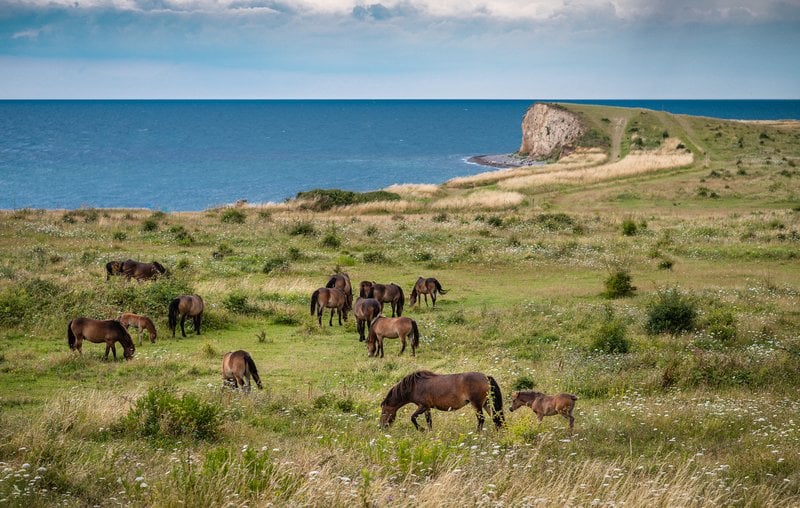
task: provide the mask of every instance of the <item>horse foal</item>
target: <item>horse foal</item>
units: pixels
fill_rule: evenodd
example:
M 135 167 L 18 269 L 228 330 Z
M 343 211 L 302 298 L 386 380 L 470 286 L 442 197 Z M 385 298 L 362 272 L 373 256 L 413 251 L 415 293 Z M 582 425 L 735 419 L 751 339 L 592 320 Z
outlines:
M 231 385 L 235 389 L 242 387 L 245 392 L 249 393 L 251 390 L 251 384 L 250 380 L 251 376 L 259 389 L 264 389 L 255 364 L 249 353 L 243 350 L 239 350 L 234 352 L 229 352 L 224 355 L 222 363 L 222 375 L 225 385 Z
M 138 332 L 139 345 L 142 346 L 142 332 L 147 330 L 150 342 L 155 344 L 157 336 L 157 332 L 153 322 L 149 317 L 130 313 L 122 313 L 117 320 L 127 329 L 131 326 L 135 327 Z
M 510 411 L 513 411 L 523 406 L 529 406 L 534 412 L 540 422 L 546 416 L 560 415 L 569 420 L 569 428 L 571 432 L 574 426 L 574 418 L 572 414 L 575 402 L 578 398 L 574 395 L 566 393 L 560 393 L 556 395 L 548 395 L 534 391 L 518 391 L 513 393 Z

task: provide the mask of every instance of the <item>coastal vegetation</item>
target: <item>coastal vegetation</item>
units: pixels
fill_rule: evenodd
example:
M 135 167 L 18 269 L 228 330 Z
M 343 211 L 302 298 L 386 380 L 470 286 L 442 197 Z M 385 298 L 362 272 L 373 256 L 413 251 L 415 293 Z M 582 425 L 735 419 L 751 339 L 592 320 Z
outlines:
M 569 105 L 609 143 L 577 151 L 550 165 L 491 172 L 437 186 L 398 185 L 367 198 L 346 191 L 318 190 L 281 204 L 235 206 L 188 213 L 89 209 L 69 211 L 19 210 L 0 212 L 0 505 L 181 506 L 340 505 L 389 506 L 521 505 L 796 506 L 800 501 L 800 262 L 800 129 L 796 124 L 734 122 L 633 109 Z M 475 416 L 469 410 L 436 414 L 433 432 L 419 433 L 409 421 L 413 406 L 402 407 L 391 429 L 379 429 L 380 405 L 392 384 L 421 368 L 444 374 L 479 370 L 497 379 L 507 407 L 515 389 L 575 393 L 574 434 L 560 417 L 539 421 L 527 407 L 505 415 L 505 428 L 475 432 Z M 309 297 L 335 272 L 348 272 L 355 288 L 361 280 L 399 284 L 408 295 L 418 277 L 435 277 L 448 289 L 433 307 L 406 305 L 404 315 L 417 321 L 421 336 L 415 358 L 387 339 L 384 358 L 369 358 L 352 318 L 343 326 L 319 326 L 309 312 Z M 113 320 L 121 311 L 149 315 L 159 330 L 157 343 L 137 345 L 132 361 L 102 361 L 103 346 L 84 342 L 82 356 L 68 350 L 66 323 L 79 316 Z M 166 328 L 169 301 L 182 294 L 201 294 L 206 305 L 201 335 L 171 338 Z M 250 352 L 265 388 L 246 395 L 223 387 L 220 368 L 223 353 L 240 349 Z M 164 264 L 170 275 L 140 282 L 106 276 L 105 263 L 130 258 Z

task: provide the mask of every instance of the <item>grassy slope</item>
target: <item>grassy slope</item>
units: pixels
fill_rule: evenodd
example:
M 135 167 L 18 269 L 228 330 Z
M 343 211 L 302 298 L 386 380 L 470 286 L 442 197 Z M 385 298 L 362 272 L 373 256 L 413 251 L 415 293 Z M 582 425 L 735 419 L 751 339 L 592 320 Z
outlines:
M 615 117 L 626 119 L 620 154 L 629 152 L 633 121 L 647 144 L 667 130 L 695 153 L 696 166 L 586 185 L 526 190 L 527 203 L 504 210 L 456 210 L 431 215 L 423 198 L 404 215 L 247 210 L 245 224 L 221 223 L 219 211 L 155 216 L 157 231 L 142 231 L 150 211 L 79 211 L 66 223 L 61 212 L 18 211 L 1 214 L 0 235 L 0 504 L 70 504 L 205 505 L 287 503 L 328 504 L 588 504 L 593 501 L 661 505 L 754 504 L 792 505 L 800 501 L 800 443 L 797 394 L 800 213 L 797 130 L 614 108 L 573 106 L 599 129 L 611 129 Z M 447 372 L 479 369 L 497 377 L 507 399 L 514 384 L 528 378 L 541 390 L 578 393 L 576 436 L 567 437 L 563 422 L 550 417 L 539 425 L 527 410 L 508 415 L 508 430 L 476 434 L 470 412 L 434 413 L 434 433 L 414 433 L 405 407 L 390 432 L 376 429 L 380 401 L 390 385 L 418 367 Z M 354 323 L 320 330 L 308 313 L 307 295 L 322 284 L 338 263 L 354 278 L 400 283 L 407 291 L 418 275 L 435 275 L 449 291 L 435 309 L 407 309 L 424 334 L 418 357 L 398 356 L 399 344 L 390 339 L 384 360 L 367 359 L 365 346 L 357 341 Z M 116 426 L 137 398 L 156 385 L 195 395 L 225 412 L 220 437 L 209 442 L 184 436 L 136 437 Z M 83 359 L 66 351 L 65 324 L 73 316 L 111 317 L 122 310 L 149 311 L 159 327 L 160 342 L 139 346 L 134 362 L 103 363 L 101 346 L 85 343 Z M 696 330 L 675 337 L 645 334 L 647 303 L 664 287 L 676 287 L 696 299 L 700 315 Z M 169 339 L 162 300 L 185 288 L 202 294 L 210 306 L 204 335 Z M 243 398 L 220 389 L 220 353 L 241 348 L 252 352 L 265 382 L 266 390 Z M 103 263 L 127 257 L 163 260 L 175 273 L 170 281 L 138 284 L 104 280 Z M 631 351 L 622 356 L 590 350 L 608 311 L 624 324 Z M 610 268 L 628 267 L 639 290 L 633 298 L 606 300 L 599 296 Z M 246 314 L 225 306 L 232 293 L 246 296 Z M 291 234 L 299 223 L 314 223 L 317 232 L 307 236 Z M 634 237 L 620 234 L 624 218 L 639 225 Z M 376 253 L 384 253 L 386 263 L 367 263 Z M 674 262 L 672 271 L 657 269 L 664 259 Z M 717 338 L 721 329 L 736 334 L 723 342 Z M 220 260 L 211 254 L 232 250 Z

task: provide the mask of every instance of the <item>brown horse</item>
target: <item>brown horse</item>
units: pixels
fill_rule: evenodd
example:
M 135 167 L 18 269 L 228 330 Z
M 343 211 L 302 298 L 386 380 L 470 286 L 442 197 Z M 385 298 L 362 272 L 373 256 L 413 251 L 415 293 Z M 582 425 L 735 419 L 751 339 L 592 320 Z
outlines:
M 369 330 L 370 325 L 373 320 L 381 314 L 381 305 L 377 300 L 370 298 L 364 298 L 360 297 L 355 301 L 354 312 L 357 322 L 357 329 L 359 336 L 359 341 L 365 341 L 365 328 Z
M 335 311 L 337 314 L 340 327 L 342 324 L 342 316 L 344 316 L 344 321 L 347 322 L 347 312 L 349 308 L 347 297 L 344 291 L 336 288 L 319 288 L 312 294 L 310 304 L 310 309 L 312 317 L 316 313 L 318 317 L 319 326 L 322 326 L 322 315 L 325 308 L 331 308 L 331 313 L 328 325 L 332 326 L 332 319 Z
M 130 313 L 122 313 L 117 319 L 127 330 L 130 326 L 134 326 L 138 332 L 139 345 L 142 346 L 142 331 L 144 330 L 148 332 L 150 342 L 155 344 L 157 336 L 157 332 L 153 322 L 149 317 Z
M 560 415 L 569 420 L 569 430 L 572 431 L 574 426 L 574 418 L 572 414 L 575 402 L 578 398 L 574 395 L 566 393 L 560 393 L 556 395 L 548 395 L 534 391 L 519 391 L 513 393 L 510 411 L 513 411 L 523 406 L 529 406 L 534 412 L 540 422 L 546 416 Z
M 384 349 L 383 344 L 384 338 L 399 338 L 402 343 L 400 354 L 402 355 L 406 347 L 406 337 L 410 335 L 412 351 L 412 356 L 415 356 L 416 349 L 419 345 L 419 340 L 420 334 L 416 323 L 413 319 L 406 317 L 387 318 L 379 315 L 371 323 L 368 341 L 368 351 L 370 357 L 376 356 L 384 357 Z
M 109 350 L 113 353 L 114 359 L 116 360 L 116 353 L 115 342 L 119 342 L 122 346 L 125 360 L 129 360 L 134 356 L 135 347 L 131 337 L 121 323 L 115 320 L 98 320 L 82 317 L 69 321 L 67 335 L 70 349 L 82 354 L 82 343 L 84 339 L 94 343 L 106 343 L 104 360 L 108 360 Z
M 425 278 L 419 277 L 415 284 L 410 296 L 410 305 L 419 304 L 419 296 L 424 295 L 427 308 L 428 305 L 428 300 L 427 295 L 430 293 L 434 309 L 436 302 L 437 296 L 439 293 L 443 295 L 447 293 L 436 278 Z
M 377 300 L 381 303 L 381 310 L 383 307 L 383 303 L 390 303 L 392 311 L 392 317 L 401 317 L 405 300 L 403 291 L 401 287 L 393 283 L 385 285 L 367 281 L 363 281 L 360 285 L 360 296 L 368 298 L 373 298 Z
M 409 403 L 417 404 L 417 410 L 411 415 L 411 420 L 417 430 L 421 430 L 415 418 L 424 413 L 429 431 L 432 430 L 431 408 L 443 411 L 457 410 L 469 403 L 474 408 L 477 418 L 477 430 L 482 432 L 484 421 L 483 409 L 492 416 L 495 425 L 498 429 L 504 424 L 502 395 L 499 386 L 493 377 L 479 372 L 471 372 L 443 375 L 424 370 L 411 373 L 391 388 L 381 405 L 382 412 L 380 422 L 382 427 L 387 427 L 394 422 L 398 409 Z
M 345 271 L 331 276 L 326 284 L 326 288 L 337 288 L 343 291 L 348 296 L 348 308 L 352 310 L 353 304 L 353 294 L 351 282 L 349 276 Z
M 106 280 L 108 281 L 112 275 L 115 276 L 124 275 L 122 269 L 123 261 L 109 261 L 105 266 L 107 274 L 106 275 Z
M 167 270 L 159 263 L 154 261 L 150 263 L 144 263 L 129 259 L 122 263 L 121 270 L 128 280 L 134 278 L 137 280 L 145 280 L 154 279 L 161 275 L 169 276 Z
M 176 298 L 169 304 L 168 311 L 168 323 L 174 339 L 177 323 L 178 314 L 180 317 L 180 324 L 182 336 L 186 337 L 184 326 L 186 317 L 192 317 L 193 321 L 193 325 L 197 335 L 200 335 L 201 322 L 204 309 L 204 303 L 201 297 L 196 295 L 183 295 Z
M 249 353 L 243 350 L 239 350 L 234 352 L 229 352 L 224 355 L 222 363 L 222 375 L 225 385 L 231 385 L 235 389 L 242 387 L 248 394 L 251 390 L 251 384 L 250 380 L 251 376 L 259 389 L 263 388 L 255 363 Z

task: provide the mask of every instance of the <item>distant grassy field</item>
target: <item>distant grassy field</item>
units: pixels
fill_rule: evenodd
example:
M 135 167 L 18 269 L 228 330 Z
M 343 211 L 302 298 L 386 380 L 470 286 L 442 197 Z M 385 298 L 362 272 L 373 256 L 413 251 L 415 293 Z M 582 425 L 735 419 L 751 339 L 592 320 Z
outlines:
M 133 506 L 396 505 L 513 505 L 795 506 L 800 504 L 800 176 L 800 131 L 793 125 L 750 124 L 606 107 L 570 106 L 610 141 L 619 127 L 619 156 L 657 151 L 665 139 L 675 139 L 693 156 L 691 164 L 609 178 L 517 186 L 509 193 L 495 177 L 470 185 L 389 188 L 400 197 L 321 210 L 312 201 L 177 214 L 138 210 L 0 211 L 0 506 Z M 477 434 L 471 410 L 433 414 L 433 432 L 417 433 L 409 421 L 413 406 L 403 408 L 391 429 L 378 429 L 380 402 L 394 383 L 421 367 L 443 373 L 479 370 L 497 378 L 508 406 L 514 388 L 576 393 L 576 433 L 569 436 L 564 419 L 553 417 L 539 423 L 527 408 L 506 415 L 506 428 Z M 385 359 L 368 358 L 351 316 L 346 326 L 320 327 L 309 313 L 309 295 L 337 270 L 348 272 L 356 286 L 360 280 L 400 283 L 408 295 L 417 276 L 435 276 L 448 291 L 433 308 L 405 306 L 423 335 L 417 356 L 400 355 L 397 340 L 387 340 Z M 65 327 L 73 317 L 113 318 L 123 310 L 151 315 L 159 331 L 158 343 L 138 345 L 133 361 L 103 362 L 103 346 L 84 342 L 82 358 L 68 351 Z M 166 325 L 167 302 L 180 293 L 200 293 L 207 303 L 203 334 L 172 339 Z M 266 389 L 246 395 L 223 389 L 219 368 L 224 351 L 249 350 L 257 364 Z M 105 279 L 105 262 L 129 258 L 162 261 L 172 276 L 144 283 Z

